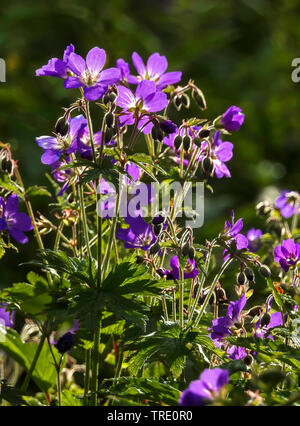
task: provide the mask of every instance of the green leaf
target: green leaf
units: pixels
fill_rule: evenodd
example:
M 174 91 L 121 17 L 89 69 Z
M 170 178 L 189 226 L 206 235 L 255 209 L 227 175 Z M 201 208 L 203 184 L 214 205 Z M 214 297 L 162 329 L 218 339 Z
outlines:
M 28 188 L 25 193 L 25 197 L 29 199 L 29 198 L 37 196 L 46 196 L 51 197 L 51 193 L 44 187 L 39 186 L 35 185 Z
M 5 333 L 0 329 L 0 349 L 2 350 L 19 364 L 27 371 L 28 371 L 34 358 L 37 348 L 37 344 L 33 343 L 23 343 L 20 338 L 20 337 L 16 331 L 12 329 L 6 329 Z M 56 380 L 56 371 L 53 363 L 53 359 L 48 345 L 45 342 L 32 375 L 32 378 L 36 384 L 42 391 L 47 392 L 49 388 L 55 384 Z M 58 362 L 60 355 L 54 346 L 52 349 Z

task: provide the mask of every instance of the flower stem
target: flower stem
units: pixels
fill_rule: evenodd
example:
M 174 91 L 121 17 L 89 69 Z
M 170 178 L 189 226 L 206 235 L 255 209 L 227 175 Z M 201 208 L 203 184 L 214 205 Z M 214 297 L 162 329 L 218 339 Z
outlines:
M 31 378 L 42 350 L 44 343 L 46 339 L 46 336 L 43 334 L 41 337 L 41 338 L 34 356 L 33 360 L 29 369 L 26 376 L 21 388 L 21 391 L 25 393 L 26 392 Z

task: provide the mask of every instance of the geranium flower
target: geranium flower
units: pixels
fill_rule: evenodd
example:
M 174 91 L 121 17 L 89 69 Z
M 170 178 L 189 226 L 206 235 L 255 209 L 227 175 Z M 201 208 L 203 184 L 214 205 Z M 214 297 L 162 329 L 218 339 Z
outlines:
M 246 234 L 249 243 L 248 247 L 251 252 L 256 252 L 260 247 L 261 243 L 260 239 L 262 235 L 262 231 L 259 229 L 252 228 L 247 232 L 247 236 Z
M 275 262 L 279 263 L 282 268 L 285 272 L 288 272 L 289 268 L 292 267 L 296 266 L 297 262 L 300 261 L 300 244 L 296 243 L 292 239 L 288 239 L 283 241 L 281 246 L 277 246 L 274 251 L 274 258 Z
M 231 132 L 234 131 L 238 131 L 242 125 L 244 121 L 244 115 L 241 108 L 235 106 L 231 106 L 231 107 L 227 109 L 225 113 L 223 115 L 221 121 L 221 123 L 225 129 Z
M 120 228 L 117 230 L 116 237 L 119 239 L 124 241 L 124 247 L 129 249 L 130 248 L 140 248 L 146 251 L 155 243 L 156 239 L 151 226 L 148 225 L 140 216 L 136 217 L 129 217 L 129 216 L 124 219 L 129 226 L 129 228 Z
M 255 330 L 254 337 L 265 338 L 269 338 L 273 340 L 274 340 L 274 338 L 271 333 L 271 329 L 275 327 L 281 326 L 283 325 L 283 321 L 281 312 L 276 312 L 272 314 L 271 315 L 269 324 L 262 327 L 261 326 L 261 319 L 258 320 L 255 325 Z
M 183 391 L 180 397 L 179 405 L 184 406 L 199 406 L 204 405 L 208 401 L 212 401 L 219 395 L 221 390 L 229 381 L 229 375 L 227 370 L 222 369 L 218 368 L 212 369 L 205 369 L 202 373 L 199 380 L 192 381 L 187 389 Z
M 166 271 L 166 276 L 167 274 L 168 279 L 172 279 L 179 280 L 180 276 L 179 260 L 177 256 L 175 254 L 170 260 L 171 271 Z M 195 260 L 188 259 L 186 264 L 184 268 L 184 279 L 193 278 L 194 278 L 199 274 L 199 270 L 196 267 L 196 265 Z
M 232 300 L 230 303 L 227 310 L 227 315 L 222 317 L 217 318 L 212 321 L 212 327 L 207 331 L 211 331 L 210 336 L 214 343 L 216 347 L 221 347 L 224 343 L 224 337 L 232 335 L 230 328 L 237 324 L 241 323 L 241 313 L 247 301 L 245 294 L 243 294 L 239 300 L 234 302 Z
M 119 58 L 116 62 L 116 66 L 120 71 L 120 81 L 127 82 L 130 71 L 129 64 L 126 62 L 121 58 Z
M 85 127 L 87 123 L 83 115 L 79 115 L 69 120 L 69 128 L 67 133 L 65 136 L 57 135 L 56 137 L 46 136 L 36 137 L 36 143 L 45 151 L 41 158 L 43 164 L 51 165 L 59 160 L 62 154 L 70 154 L 75 151 L 77 147 L 77 143 L 76 139 L 79 131 Z
M 182 72 L 165 72 L 168 66 L 167 60 L 165 56 L 162 56 L 158 53 L 154 53 L 148 58 L 146 66 L 141 58 L 135 51 L 132 55 L 132 61 L 138 73 L 138 76 L 128 75 L 128 82 L 132 84 L 138 84 L 144 80 L 149 80 L 155 82 L 155 83 L 159 89 L 162 89 L 169 85 L 179 82 L 181 80 Z
M 14 311 L 11 315 L 10 312 L 6 310 L 6 304 L 4 303 L 2 304 L 0 304 L 0 324 L 4 325 L 5 327 L 12 328 L 14 327 L 15 318 Z
M 222 235 L 225 237 L 227 237 L 230 243 L 235 242 L 235 243 L 237 250 L 241 250 L 247 248 L 248 246 L 248 240 L 244 235 L 240 233 L 243 227 L 243 218 L 239 219 L 235 224 L 234 219 L 234 213 L 232 210 L 231 215 L 231 223 L 225 220 L 225 224 L 224 229 Z M 230 255 L 227 249 L 225 249 L 224 252 L 224 260 L 228 259 Z
M 18 212 L 19 208 L 19 203 L 17 195 L 13 193 L 6 201 L 0 196 L 0 215 L 1 213 L 0 222 L 0 231 L 3 231 L 7 230 L 12 237 L 19 243 L 24 244 L 28 242 L 28 237 L 23 233 L 33 229 L 30 217 L 24 213 Z
M 94 46 L 88 53 L 85 60 L 79 55 L 73 52 L 68 56 L 68 66 L 74 75 L 66 77 L 64 85 L 66 89 L 83 87 L 84 97 L 91 102 L 97 100 L 103 96 L 107 90 L 108 86 L 118 82 L 120 78 L 120 70 L 117 68 L 110 68 L 103 70 L 106 59 L 106 54 L 104 50 Z
M 280 196 L 276 199 L 275 203 L 275 207 L 280 210 L 280 215 L 287 219 L 293 216 L 295 213 L 300 214 L 300 195 L 296 192 L 287 190 L 283 190 L 285 191 L 282 191 Z M 295 202 L 298 197 L 299 203 L 297 208 L 297 212 L 296 209 Z
M 131 90 L 123 86 L 118 86 L 118 95 L 116 103 L 122 110 L 120 117 L 120 126 L 134 124 L 137 120 L 138 124 L 138 129 L 142 129 L 143 133 L 147 134 L 151 132 L 153 124 L 149 118 L 150 113 L 161 111 L 167 105 L 168 101 L 166 94 L 158 90 L 154 82 L 152 81 L 143 81 L 138 85 L 134 96 Z
M 72 43 L 68 45 L 64 52 L 63 60 L 61 60 L 57 58 L 53 58 L 49 60 L 47 65 L 45 65 L 40 68 L 36 70 L 36 76 L 52 76 L 54 77 L 66 79 L 70 70 L 68 66 L 68 62 L 70 54 L 74 53 L 75 49 Z

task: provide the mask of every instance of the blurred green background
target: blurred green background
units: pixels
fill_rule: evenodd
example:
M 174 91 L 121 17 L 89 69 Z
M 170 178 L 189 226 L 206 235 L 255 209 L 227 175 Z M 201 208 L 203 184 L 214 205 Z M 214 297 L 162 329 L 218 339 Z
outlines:
M 213 180 L 215 195 L 206 195 L 206 212 L 205 225 L 200 232 L 203 237 L 210 237 L 223 228 L 224 219 L 234 207 L 237 217 L 244 216 L 246 230 L 253 226 L 261 226 L 262 222 L 255 216 L 254 205 L 258 199 L 279 189 L 299 189 L 300 173 L 299 165 L 300 143 L 300 85 L 291 81 L 292 59 L 300 56 L 300 6 L 298 0 L 196 0 L 116 0 L 112 1 L 92 0 L 56 0 L 48 1 L 14 0 L 1 8 L 0 56 L 5 59 L 7 66 L 7 83 L 0 83 L 0 141 L 11 143 L 15 157 L 19 159 L 19 164 L 26 185 L 47 183 L 43 173 L 50 170 L 40 164 L 41 151 L 35 143 L 35 136 L 50 134 L 62 108 L 74 100 L 75 91 L 63 89 L 63 83 L 60 79 L 35 77 L 35 71 L 53 57 L 61 58 L 66 45 L 73 43 L 78 53 L 84 56 L 90 48 L 97 45 L 107 50 L 109 67 L 120 57 L 130 62 L 132 52 L 137 51 L 145 60 L 154 51 L 167 56 L 170 70 L 183 70 L 183 83 L 192 77 L 206 95 L 208 110 L 202 114 L 194 103 L 186 115 L 212 118 L 223 113 L 230 105 L 240 106 L 245 114 L 245 123 L 241 130 L 228 138 L 234 143 L 234 158 L 229 164 L 233 179 Z M 13 251 L 1 260 L 1 287 L 24 278 L 24 267 L 19 268 L 20 258 Z M 22 261 L 30 260 L 36 245 L 32 241 L 26 247 L 20 247 Z M 36 198 L 33 203 L 35 209 L 48 214 L 47 198 Z

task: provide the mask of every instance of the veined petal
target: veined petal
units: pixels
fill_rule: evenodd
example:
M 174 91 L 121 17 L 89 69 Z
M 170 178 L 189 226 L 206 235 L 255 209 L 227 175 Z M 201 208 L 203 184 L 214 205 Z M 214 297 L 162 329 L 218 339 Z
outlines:
M 117 87 L 118 91 L 118 96 L 116 100 L 116 104 L 120 107 L 126 109 L 128 109 L 134 107 L 136 103 L 136 101 L 135 97 L 131 91 L 131 90 L 123 86 L 119 86 Z
M 72 71 L 77 75 L 82 75 L 86 68 L 86 64 L 84 59 L 79 55 L 73 52 L 69 55 L 68 65 L 71 70 Z
M 144 63 L 142 59 L 138 54 L 139 53 L 134 52 L 132 55 L 132 60 L 133 64 L 135 67 L 139 75 L 140 75 L 143 77 L 145 76 L 146 72 L 146 68 Z
M 8 198 L 6 202 L 6 215 L 10 216 L 12 214 L 18 212 L 19 204 L 19 202 L 17 194 L 14 194 L 9 197 Z
M 145 104 L 149 112 L 157 112 L 162 110 L 166 107 L 168 103 L 168 99 L 166 94 L 162 92 L 156 92 L 154 96 L 150 99 L 149 98 L 149 97 L 145 99 Z
M 87 100 L 90 101 L 95 101 L 99 99 L 105 94 L 107 90 L 107 86 L 105 85 L 100 84 L 98 85 L 87 87 L 84 88 L 84 94 Z
M 147 65 L 147 72 L 150 78 L 155 76 L 159 76 L 163 74 L 166 70 L 168 66 L 168 64 L 167 60 L 165 56 L 162 56 L 158 53 L 154 53 L 148 58 Z
M 102 71 L 99 79 L 99 83 L 108 85 L 109 84 L 111 85 L 119 81 L 121 77 L 121 71 L 117 68 L 111 67 L 113 68 L 108 68 Z
M 86 63 L 87 67 L 91 73 L 99 73 L 102 69 L 103 68 L 106 61 L 106 52 L 98 47 L 93 47 L 88 53 L 86 57 Z
M 79 88 L 84 86 L 84 83 L 81 82 L 79 78 L 74 76 L 69 76 L 71 77 L 67 77 L 64 82 L 64 87 L 67 89 L 75 88 Z
M 159 89 L 162 89 L 169 85 L 172 85 L 180 81 L 182 77 L 182 72 L 178 72 L 176 71 L 174 72 L 169 72 L 165 73 L 162 75 L 161 76 L 157 82 L 157 85 Z

